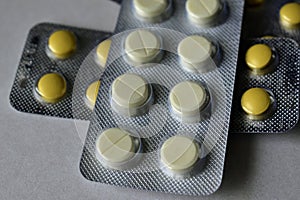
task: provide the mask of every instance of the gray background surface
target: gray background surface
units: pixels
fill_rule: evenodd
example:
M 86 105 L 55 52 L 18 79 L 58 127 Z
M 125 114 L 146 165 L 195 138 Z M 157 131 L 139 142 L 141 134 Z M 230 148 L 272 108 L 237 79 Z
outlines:
M 216 193 L 208 197 L 197 197 L 179 196 L 120 188 L 90 182 L 83 178 L 79 171 L 79 164 L 83 143 L 89 122 L 77 121 L 53 118 L 21 113 L 14 110 L 9 104 L 9 94 L 26 37 L 29 30 L 32 26 L 40 22 L 53 22 L 82 27 L 109 31 L 113 31 L 117 19 L 119 6 L 106 0 L 28 0 L 24 1 L 18 0 L 0 0 L 0 7 L 0 153 L 0 200 L 55 199 L 149 199 L 294 199 L 299 199 L 300 193 L 300 142 L 299 125 L 288 134 L 270 135 L 252 135 L 230 134 L 229 139 L 223 183 Z

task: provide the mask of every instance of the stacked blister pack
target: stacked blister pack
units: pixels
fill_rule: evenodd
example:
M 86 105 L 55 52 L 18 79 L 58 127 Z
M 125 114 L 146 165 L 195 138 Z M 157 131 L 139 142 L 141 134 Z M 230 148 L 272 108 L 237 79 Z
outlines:
M 248 0 L 244 9 L 244 2 L 239 0 L 145 0 L 124 0 L 121 4 L 121 10 L 114 35 L 99 31 L 46 23 L 33 27 L 28 36 L 10 95 L 10 102 L 13 107 L 22 112 L 73 119 L 92 120 L 86 137 L 80 164 L 80 171 L 85 178 L 92 181 L 137 189 L 185 195 L 210 195 L 218 189 L 222 180 L 228 133 L 285 133 L 296 125 L 299 117 L 300 63 L 300 3 L 288 1 Z

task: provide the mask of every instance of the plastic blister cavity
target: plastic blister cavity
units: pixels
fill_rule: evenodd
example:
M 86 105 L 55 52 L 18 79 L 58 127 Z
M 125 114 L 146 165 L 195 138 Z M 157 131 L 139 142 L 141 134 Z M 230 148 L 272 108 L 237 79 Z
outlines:
M 185 6 L 187 12 L 187 16 L 191 23 L 196 25 L 205 27 L 214 26 L 220 24 L 220 23 L 225 21 L 228 14 L 227 2 L 222 0 L 187 0 Z
M 142 154 L 142 143 L 140 138 L 138 134 L 131 130 L 127 130 L 123 128 L 111 128 L 105 130 L 101 133 L 99 135 L 97 139 L 95 144 L 96 148 L 95 153 L 98 159 L 104 166 L 108 168 L 120 170 L 124 169 L 129 168 L 137 163 Z
M 177 49 L 181 64 L 186 71 L 197 73 L 205 73 L 214 70 L 220 64 L 222 56 L 221 53 L 221 48 L 218 42 L 207 36 L 196 35 L 192 35 L 183 39 L 179 44 Z
M 112 84 L 110 92 L 111 106 L 116 112 L 122 115 L 129 116 L 136 116 L 144 114 L 148 111 L 150 107 L 154 100 L 152 86 L 141 76 L 136 74 L 130 73 L 126 73 L 116 78 Z
M 144 64 L 158 62 L 162 59 L 163 55 L 163 42 L 161 37 L 154 31 L 149 31 L 144 29 L 141 29 L 130 32 L 124 39 L 124 53 L 126 57 L 126 61 L 130 64 L 134 66 L 139 67 L 143 65 Z
M 172 15 L 173 9 L 173 0 L 159 0 L 154 3 L 146 0 L 133 0 L 132 3 L 132 11 L 139 20 L 151 23 L 156 23 L 161 22 L 168 19 Z
M 279 60 L 276 50 L 272 48 L 265 44 L 256 44 L 248 48 L 245 56 L 245 60 L 247 65 L 251 71 L 254 75 L 265 75 L 269 73 L 271 73 L 275 70 Z
M 172 115 L 181 122 L 186 123 L 196 123 L 209 118 L 211 111 L 211 102 L 210 104 L 211 99 L 209 91 L 202 83 L 193 81 L 183 81 L 174 86 L 170 92 L 169 97 L 169 105 Z
M 178 179 L 189 178 L 196 174 L 201 172 L 203 167 L 205 163 L 204 150 L 198 141 L 185 135 L 175 135 L 163 141 L 164 142 L 160 145 L 159 152 L 160 166 L 163 172 L 167 175 L 174 178 Z
M 61 100 L 65 95 L 67 90 L 67 82 L 64 76 L 61 74 L 57 72 L 49 72 L 42 75 L 42 76 L 37 79 L 33 92 L 37 100 L 39 100 L 41 103 L 54 104 Z

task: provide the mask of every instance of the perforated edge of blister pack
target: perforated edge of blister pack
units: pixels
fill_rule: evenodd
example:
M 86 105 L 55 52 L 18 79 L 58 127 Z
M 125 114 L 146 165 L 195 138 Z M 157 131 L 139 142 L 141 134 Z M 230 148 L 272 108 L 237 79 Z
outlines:
M 33 27 L 29 32 L 15 78 L 10 95 L 10 103 L 15 109 L 22 112 L 29 113 L 66 118 L 74 118 L 88 120 L 92 112 L 84 102 L 83 97 L 76 102 L 72 98 L 73 84 L 76 78 L 77 73 L 81 66 L 82 62 L 89 53 L 102 41 L 110 36 L 110 34 L 105 32 L 61 25 L 48 23 L 42 23 Z M 66 93 L 62 99 L 55 103 L 51 104 L 40 101 L 35 95 L 35 89 L 38 77 L 46 73 L 50 73 L 52 72 L 60 74 L 65 78 L 67 85 L 67 89 Z M 75 34 L 78 48 L 71 57 L 63 60 L 61 59 L 53 59 L 47 52 L 47 44 L 49 36 L 56 30 L 67 30 L 71 31 Z M 80 106 L 80 113 L 76 113 L 75 117 L 72 108 L 72 103 L 79 104 Z M 101 68 L 94 62 L 90 62 L 91 68 Z
M 221 1 L 228 11 L 226 20 L 216 26 L 202 28 L 190 23 L 185 13 L 185 1 L 174 0 L 174 10 L 169 18 L 159 23 L 152 24 L 136 19 L 132 7 L 132 1 L 123 1 L 116 31 L 117 35 L 113 36 L 111 49 L 106 69 L 101 78 L 101 84 L 95 108 L 85 143 L 80 164 L 80 169 L 83 176 L 89 180 L 113 185 L 138 189 L 186 195 L 210 195 L 218 189 L 222 180 L 231 108 L 240 35 L 244 2 L 235 0 Z M 186 134 L 192 137 L 207 149 L 204 168 L 187 178 L 179 179 L 169 176 L 160 169 L 158 151 L 161 143 L 170 136 Z M 207 119 L 198 123 L 190 124 L 181 123 L 170 115 L 167 102 L 170 88 L 165 86 L 183 80 L 199 81 L 205 84 L 210 92 L 214 103 L 211 116 Z M 111 84 L 117 77 L 128 72 L 138 74 L 146 78 L 153 86 L 156 100 L 149 112 L 144 115 L 132 118 L 119 115 L 111 107 Z M 121 170 L 111 169 L 97 159 L 96 150 L 96 141 L 100 134 L 110 128 L 120 128 L 138 133 L 141 138 L 143 149 L 141 159 L 136 166 Z M 220 45 L 222 49 L 222 60 L 216 69 L 204 74 L 196 74 L 184 71 L 178 59 L 177 46 L 181 39 L 194 34 L 206 35 L 215 39 Z M 149 30 L 161 36 L 164 41 L 164 56 L 159 64 L 153 63 L 144 68 L 135 68 L 126 62 L 123 50 L 124 38 L 138 28 Z M 162 82 L 168 83 L 163 86 Z
M 237 71 L 238 76 L 237 77 L 235 88 L 231 121 L 230 131 L 234 133 L 284 133 L 291 129 L 297 124 L 299 117 L 299 93 L 300 86 L 299 82 L 300 78 L 300 48 L 296 41 L 286 38 L 275 38 L 271 39 L 257 39 L 242 41 L 243 45 L 240 49 L 240 56 Z M 261 120 L 252 120 L 247 117 L 246 113 L 242 110 L 241 103 L 241 99 L 243 94 L 247 89 L 257 87 L 267 89 L 274 99 L 273 113 L 265 119 Z M 256 44 L 265 44 L 275 50 L 278 61 L 275 65 L 273 71 L 264 75 L 253 75 L 247 66 L 246 67 L 245 58 L 246 52 L 248 48 Z

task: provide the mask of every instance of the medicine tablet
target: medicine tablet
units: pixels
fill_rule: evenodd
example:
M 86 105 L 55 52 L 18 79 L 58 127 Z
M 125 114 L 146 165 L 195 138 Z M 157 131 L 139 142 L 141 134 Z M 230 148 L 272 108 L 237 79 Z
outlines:
M 43 102 L 50 103 L 55 103 L 59 101 L 66 93 L 67 89 L 67 83 L 65 79 L 61 74 L 53 72 L 54 73 L 48 73 L 42 76 L 37 82 L 36 88 L 35 89 L 38 99 L 42 100 Z
M 108 162 L 106 164 L 111 165 L 113 165 L 109 167 L 114 167 L 114 164 L 121 163 L 128 161 L 135 155 L 136 143 L 135 145 L 134 139 L 127 131 L 117 128 L 112 128 L 104 131 L 98 138 L 96 142 L 96 151 L 99 156 L 106 162 Z
M 106 63 L 110 48 L 111 44 L 111 41 L 112 40 L 108 39 L 102 42 L 98 45 L 96 50 L 97 60 L 102 67 L 104 67 Z
M 163 14 L 166 9 L 168 5 L 168 0 L 157 0 L 153 1 L 145 0 L 134 0 L 133 3 L 136 13 L 142 17 L 147 18 L 154 18 Z
M 273 54 L 272 50 L 268 45 L 264 44 L 256 44 L 249 48 L 246 53 L 246 58 L 245 58 L 247 66 L 255 72 L 259 74 L 261 70 L 263 70 L 270 65 L 273 59 Z
M 73 32 L 66 30 L 60 30 L 51 34 L 48 41 L 48 48 L 53 56 L 54 57 L 60 59 L 65 59 L 71 56 L 74 51 L 75 51 L 77 47 L 77 43 L 76 38 Z
M 114 81 L 112 84 L 112 100 L 120 106 L 126 108 L 136 108 L 143 105 L 148 99 L 149 97 L 149 88 L 147 82 L 140 76 L 136 74 L 132 74 L 128 73 L 120 76 L 116 79 Z
M 181 174 L 188 173 L 196 163 L 197 162 L 199 158 L 200 150 L 197 144 L 192 139 L 185 136 L 173 136 L 164 142 L 160 150 L 160 156 L 161 162 L 163 165 L 163 167 L 165 167 L 172 172 L 176 174 L 177 173 Z
M 100 81 L 96 81 L 94 82 L 90 85 L 89 86 L 86 91 L 86 95 L 87 105 L 92 109 L 94 108 L 96 101 L 98 93 L 100 86 Z
M 205 38 L 205 37 L 197 35 L 193 35 L 184 39 L 179 43 L 178 48 L 178 54 L 181 60 L 182 65 L 189 71 L 205 72 L 209 71 L 215 67 L 211 66 L 214 62 L 212 59 L 212 55 L 215 53 L 216 49 L 212 42 Z
M 206 25 L 214 23 L 219 15 L 222 8 L 222 6 L 220 2 L 220 0 L 187 0 L 186 3 L 186 9 L 188 16 L 191 21 L 192 22 L 199 25 Z
M 176 85 L 171 91 L 169 97 L 171 108 L 175 115 L 179 116 L 182 120 L 185 117 L 193 117 L 193 116 L 197 117 L 199 116 L 201 111 L 206 107 L 208 98 L 208 95 L 204 87 L 198 83 L 190 81 L 185 81 Z
M 300 3 L 298 2 L 291 2 L 293 3 L 288 3 L 282 6 L 280 10 L 280 21 L 282 24 L 284 26 L 288 28 L 300 28 Z
M 243 110 L 249 115 L 254 116 L 258 116 L 264 114 L 270 107 L 271 103 L 271 99 L 269 94 L 265 89 L 261 88 L 251 88 L 244 93 L 241 100 L 241 105 Z
M 148 63 L 154 61 L 158 58 L 159 54 L 161 51 L 161 42 L 159 38 L 153 33 L 149 31 L 145 30 L 136 30 L 128 35 L 125 42 L 125 52 L 129 59 L 131 61 L 137 64 L 141 64 Z

